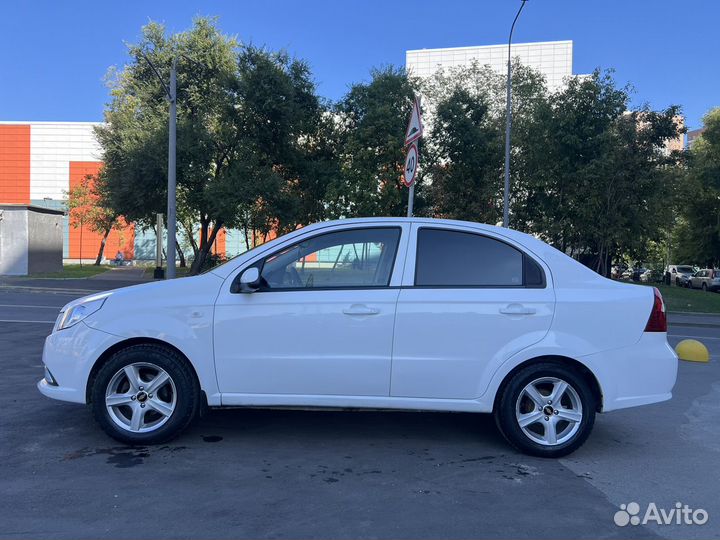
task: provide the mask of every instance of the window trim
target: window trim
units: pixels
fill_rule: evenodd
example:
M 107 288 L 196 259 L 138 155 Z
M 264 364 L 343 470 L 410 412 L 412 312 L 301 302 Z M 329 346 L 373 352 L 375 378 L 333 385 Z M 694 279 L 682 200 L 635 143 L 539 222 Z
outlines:
M 264 288 L 262 287 L 256 290 L 253 294 L 261 293 L 326 291 L 343 290 L 373 290 L 396 289 L 400 286 L 390 286 L 395 268 L 398 254 L 401 248 L 403 229 L 401 225 L 393 225 L 379 224 L 376 226 L 368 226 L 350 227 L 337 230 L 332 230 L 299 239 L 272 252 L 265 255 L 258 260 L 243 268 L 237 275 L 233 281 L 238 280 L 243 273 L 248 269 L 252 267 L 258 267 L 261 277 L 266 260 L 300 243 L 333 234 L 378 229 L 393 230 L 398 232 L 398 234 L 395 252 L 389 266 L 390 270 L 386 285 L 361 285 L 349 286 L 313 287 Z
M 526 251 L 511 243 L 502 239 L 480 232 L 433 226 L 422 226 L 417 228 L 415 238 L 415 254 L 413 276 L 413 284 L 409 287 L 421 289 L 543 289 L 547 288 L 547 281 L 545 269 L 535 258 L 527 254 Z M 420 232 L 425 229 L 464 234 L 482 237 L 502 243 L 519 252 L 522 257 L 522 279 L 523 283 L 519 285 L 417 285 L 419 241 Z M 526 285 L 526 264 L 527 260 L 535 264 L 540 270 L 542 280 L 541 284 L 535 285 Z

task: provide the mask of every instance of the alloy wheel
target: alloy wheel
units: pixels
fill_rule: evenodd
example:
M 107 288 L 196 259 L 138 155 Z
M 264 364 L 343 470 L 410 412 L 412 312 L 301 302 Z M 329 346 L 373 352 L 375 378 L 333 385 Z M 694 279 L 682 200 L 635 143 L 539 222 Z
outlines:
M 110 417 L 115 424 L 124 430 L 136 433 L 143 433 L 153 431 L 161 427 L 170 419 L 177 405 L 177 393 L 176 386 L 173 380 L 165 370 L 154 364 L 145 362 L 137 362 L 129 364 L 116 372 L 110 380 L 106 388 L 105 397 L 105 406 Z
M 568 382 L 556 377 L 541 377 L 527 384 L 519 394 L 515 407 L 516 420 L 523 433 L 532 441 L 545 446 L 554 446 L 562 444 L 568 441 L 577 433 L 580 428 L 583 417 L 583 408 L 579 394 Z

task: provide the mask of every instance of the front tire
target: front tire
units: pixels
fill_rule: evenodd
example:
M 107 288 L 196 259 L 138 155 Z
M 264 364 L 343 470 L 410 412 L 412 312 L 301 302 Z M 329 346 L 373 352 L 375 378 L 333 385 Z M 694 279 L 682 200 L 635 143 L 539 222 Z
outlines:
M 100 369 L 92 384 L 91 393 L 91 405 L 94 417 L 100 426 L 109 436 L 122 443 L 133 445 L 160 444 L 175 438 L 188 426 L 197 415 L 201 403 L 199 385 L 193 372 L 184 358 L 175 351 L 162 346 L 150 344 L 141 344 L 127 347 L 117 352 Z
M 526 367 L 514 375 L 503 387 L 494 412 L 498 428 L 511 445 L 524 453 L 540 457 L 557 458 L 570 454 L 584 443 L 592 430 L 597 405 L 595 396 L 588 384 L 576 369 L 553 362 L 543 362 Z

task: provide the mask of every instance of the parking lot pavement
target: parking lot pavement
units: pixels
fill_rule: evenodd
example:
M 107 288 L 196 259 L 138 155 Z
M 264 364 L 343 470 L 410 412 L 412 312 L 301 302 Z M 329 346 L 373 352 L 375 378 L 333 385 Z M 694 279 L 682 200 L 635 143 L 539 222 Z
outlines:
M 4 290 L 0 291 L 0 319 L 31 322 L 0 322 L 0 497 L 0 538 L 258 537 L 349 538 L 463 538 L 482 537 L 593 538 L 714 537 L 720 536 L 720 500 L 717 496 L 720 444 L 720 329 L 709 327 L 670 327 L 673 345 L 683 336 L 697 336 L 709 346 L 713 360 L 710 364 L 682 363 L 673 401 L 599 416 L 589 442 L 572 456 L 558 461 L 529 458 L 508 448 L 488 415 L 427 413 L 228 410 L 211 412 L 177 440 L 160 447 L 126 448 L 103 435 L 84 407 L 52 401 L 38 394 L 34 384 L 41 376 L 40 349 L 60 306 L 81 293 Z M 632 502 L 669 509 L 678 501 L 707 511 L 711 518 L 705 526 L 616 526 L 612 519 L 620 504 Z

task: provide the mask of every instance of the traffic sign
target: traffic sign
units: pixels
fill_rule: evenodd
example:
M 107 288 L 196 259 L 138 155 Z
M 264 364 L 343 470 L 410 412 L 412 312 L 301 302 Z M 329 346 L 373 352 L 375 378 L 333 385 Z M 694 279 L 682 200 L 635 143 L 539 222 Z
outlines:
M 411 187 L 414 183 L 416 178 L 418 166 L 418 148 L 416 143 L 411 143 L 407 150 L 404 168 L 402 178 L 403 182 L 407 187 Z
M 405 145 L 408 145 L 423 136 L 423 127 L 422 123 L 420 105 L 418 97 L 416 96 L 413 102 L 413 106 L 405 137 Z

